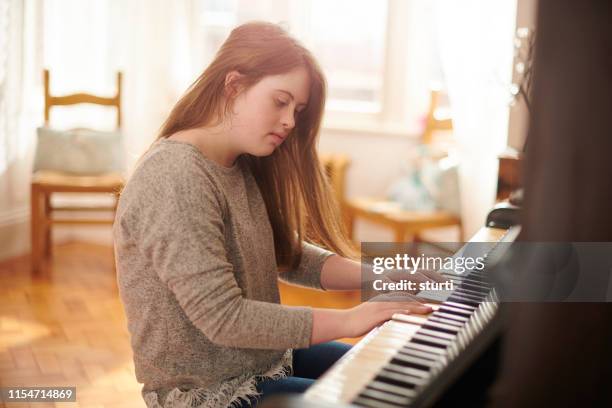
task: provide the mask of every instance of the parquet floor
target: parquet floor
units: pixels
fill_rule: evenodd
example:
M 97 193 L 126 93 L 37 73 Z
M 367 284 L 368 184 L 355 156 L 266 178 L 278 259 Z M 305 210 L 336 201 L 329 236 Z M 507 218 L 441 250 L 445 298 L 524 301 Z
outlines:
M 125 319 L 116 288 L 111 248 L 87 244 L 71 243 L 56 247 L 49 268 L 39 277 L 30 277 L 28 256 L 15 259 L 0 264 L 0 385 L 5 386 L 77 386 L 77 403 L 10 403 L 6 407 L 34 407 L 39 408 L 52 406 L 71 407 L 145 407 L 140 395 L 140 387 L 135 378 Z
M 125 318 L 116 287 L 111 247 L 82 243 L 71 243 L 55 246 L 52 260 L 43 274 L 36 277 L 30 276 L 29 258 L 25 256 L 0 263 L 0 386 L 77 386 L 77 403 L 9 403 L 0 406 L 41 408 L 48 407 L 130 408 L 145 407 L 140 395 L 140 385 L 136 382 Z M 358 303 L 358 295 L 354 293 L 330 295 L 284 286 L 281 290 L 283 302 L 289 304 L 308 304 L 326 307 L 348 307 Z

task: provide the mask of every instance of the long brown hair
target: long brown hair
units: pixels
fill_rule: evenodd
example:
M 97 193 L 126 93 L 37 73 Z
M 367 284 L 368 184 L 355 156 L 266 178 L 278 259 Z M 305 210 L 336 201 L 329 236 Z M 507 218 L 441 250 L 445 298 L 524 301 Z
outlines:
M 279 26 L 262 22 L 251 22 L 235 28 L 218 51 L 213 61 L 189 88 L 177 103 L 164 123 L 158 138 L 165 138 L 179 131 L 217 124 L 230 114 L 233 100 L 225 97 L 225 78 L 230 71 L 237 71 L 242 74 L 235 84 L 244 91 L 266 76 L 283 74 L 299 67 L 305 67 L 310 77 L 310 94 L 307 106 L 297 117 L 295 126 L 283 144 L 267 157 L 247 156 L 243 158 L 248 164 L 261 191 L 273 231 L 277 264 L 284 269 L 298 266 L 301 256 L 301 244 L 303 240 L 321 245 L 343 256 L 354 257 L 355 251 L 347 238 L 339 212 L 339 208 L 320 163 L 316 147 L 325 104 L 326 84 L 322 71 L 311 53 Z

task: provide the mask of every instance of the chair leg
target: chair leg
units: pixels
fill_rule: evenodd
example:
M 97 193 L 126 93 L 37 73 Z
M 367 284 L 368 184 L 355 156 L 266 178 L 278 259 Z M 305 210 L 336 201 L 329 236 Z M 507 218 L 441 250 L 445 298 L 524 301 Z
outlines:
M 396 243 L 400 243 L 405 242 L 406 232 L 406 231 L 403 227 L 399 226 L 398 226 L 394 228 L 394 242 Z
M 35 185 L 31 185 L 31 269 L 33 274 L 38 274 L 41 270 L 42 253 L 41 240 L 41 200 L 39 188 Z
M 44 195 L 44 231 L 44 254 L 46 258 L 50 258 L 52 254 L 52 233 L 51 228 L 52 224 L 49 222 L 51 219 L 51 194 L 49 193 Z

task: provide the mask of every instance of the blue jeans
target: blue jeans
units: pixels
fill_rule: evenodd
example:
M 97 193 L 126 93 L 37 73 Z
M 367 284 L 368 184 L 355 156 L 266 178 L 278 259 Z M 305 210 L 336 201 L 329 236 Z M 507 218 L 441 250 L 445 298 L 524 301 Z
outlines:
M 340 342 L 329 342 L 312 346 L 306 349 L 299 349 L 293 350 L 293 376 L 274 380 L 269 379 L 260 381 L 257 385 L 257 391 L 261 394 L 257 400 L 251 400 L 251 403 L 243 402 L 239 408 L 254 407 L 260 401 L 272 395 L 290 393 L 302 393 L 311 385 L 330 367 L 351 348 L 351 346 Z

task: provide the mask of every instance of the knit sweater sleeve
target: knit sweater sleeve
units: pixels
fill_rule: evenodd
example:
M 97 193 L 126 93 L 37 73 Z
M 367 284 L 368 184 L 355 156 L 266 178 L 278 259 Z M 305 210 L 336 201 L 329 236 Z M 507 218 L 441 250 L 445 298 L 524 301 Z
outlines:
M 171 290 L 188 319 L 213 343 L 229 347 L 268 349 L 304 348 L 309 346 L 312 328 L 312 312 L 310 308 L 284 306 L 245 298 L 236 280 L 226 252 L 223 217 L 224 211 L 222 196 L 209 175 L 200 168 L 182 163 L 166 163 L 163 172 L 152 172 L 146 175 L 148 189 L 140 189 L 139 194 L 133 195 L 127 204 L 137 206 L 132 213 L 139 215 L 134 219 L 126 218 L 123 222 L 133 222 L 138 225 L 126 225 L 135 232 L 134 240 L 139 246 L 144 258 L 149 259 L 162 282 Z
M 324 289 L 321 285 L 321 273 L 323 265 L 328 257 L 335 254 L 334 253 L 307 242 L 302 242 L 302 256 L 298 267 L 294 269 L 280 274 L 280 279 L 286 282 L 317 289 L 324 290 Z

